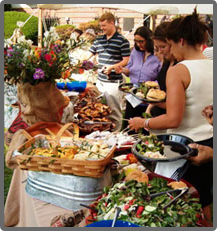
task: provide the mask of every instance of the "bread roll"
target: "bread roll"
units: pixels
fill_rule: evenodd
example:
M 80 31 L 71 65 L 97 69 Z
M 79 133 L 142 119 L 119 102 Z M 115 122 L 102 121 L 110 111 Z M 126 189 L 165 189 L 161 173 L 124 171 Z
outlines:
M 163 91 L 159 89 L 153 89 L 153 88 L 149 90 L 146 96 L 147 99 L 150 100 L 155 101 L 164 100 L 166 96 L 166 93 Z
M 155 88 L 159 88 L 159 86 L 157 82 L 153 81 L 146 81 L 145 84 L 146 87 Z
M 131 172 L 126 176 L 125 180 L 127 181 L 132 180 L 136 180 L 136 181 L 148 184 L 149 178 L 148 180 L 148 175 L 145 173 L 139 170 L 135 169 L 135 170 Z
M 187 188 L 188 186 L 182 181 L 180 181 L 176 182 L 178 181 L 175 181 L 171 182 L 167 185 L 170 186 L 174 189 Z

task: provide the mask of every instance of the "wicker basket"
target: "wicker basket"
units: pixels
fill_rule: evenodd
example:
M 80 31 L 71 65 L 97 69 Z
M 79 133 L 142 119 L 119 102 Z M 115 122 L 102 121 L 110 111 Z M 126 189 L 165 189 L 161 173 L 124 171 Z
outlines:
M 110 161 L 113 156 L 116 146 L 114 146 L 105 158 L 97 160 L 83 160 L 63 159 L 52 157 L 34 156 L 30 156 L 25 154 L 21 155 L 16 155 L 16 159 L 19 167 L 22 170 L 41 171 L 52 172 L 58 174 L 72 174 L 82 176 L 94 177 L 96 178 L 101 177 L 104 171 L 106 166 Z M 20 152 L 25 149 L 35 144 L 36 137 L 33 137 L 25 143 L 19 147 L 17 151 Z M 60 140 L 62 134 L 67 127 L 71 126 L 71 124 L 67 124 L 61 128 L 56 137 L 56 140 Z M 83 139 L 78 139 L 81 140 Z
M 71 137 L 78 138 L 79 136 L 79 128 L 77 124 L 73 123 L 68 123 L 64 125 L 62 125 L 56 122 L 39 122 L 35 124 L 22 131 L 23 134 L 28 140 L 39 134 L 43 134 L 48 138 L 54 137 L 58 134 L 62 137 Z M 66 129 L 73 125 L 73 134 L 69 131 Z M 62 129 L 61 131 L 59 130 Z

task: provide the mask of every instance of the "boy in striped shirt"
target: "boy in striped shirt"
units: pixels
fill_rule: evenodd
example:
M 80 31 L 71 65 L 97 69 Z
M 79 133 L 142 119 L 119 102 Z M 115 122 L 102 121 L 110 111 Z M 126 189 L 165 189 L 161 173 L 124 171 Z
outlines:
M 103 32 L 103 35 L 98 36 L 89 50 L 91 54 L 89 58 L 94 55 L 98 54 L 99 69 L 98 72 L 98 79 L 96 85 L 99 90 L 105 95 L 108 106 L 111 108 L 112 112 L 110 118 L 116 125 L 114 131 L 120 131 L 122 123 L 122 112 L 121 107 L 122 95 L 118 88 L 123 79 L 122 75 L 115 72 L 116 67 L 120 66 L 126 66 L 129 60 L 130 52 L 130 46 L 129 41 L 116 31 L 115 22 L 115 18 L 113 14 L 109 12 L 105 12 L 99 19 L 101 28 Z

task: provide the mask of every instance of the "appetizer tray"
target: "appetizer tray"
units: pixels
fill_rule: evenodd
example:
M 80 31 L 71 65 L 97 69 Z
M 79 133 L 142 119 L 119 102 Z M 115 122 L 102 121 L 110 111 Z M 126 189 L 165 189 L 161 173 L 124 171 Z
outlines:
M 92 140 L 70 137 L 62 137 L 61 134 L 71 125 L 70 123 L 65 125 L 61 128 L 56 137 L 50 138 L 45 135 L 38 135 L 30 139 L 18 148 L 13 154 L 15 157 L 18 165 L 21 170 L 41 171 L 57 173 L 58 174 L 72 174 L 80 176 L 101 177 L 104 171 L 106 166 L 110 161 L 113 156 L 116 146 L 114 143 L 98 142 Z

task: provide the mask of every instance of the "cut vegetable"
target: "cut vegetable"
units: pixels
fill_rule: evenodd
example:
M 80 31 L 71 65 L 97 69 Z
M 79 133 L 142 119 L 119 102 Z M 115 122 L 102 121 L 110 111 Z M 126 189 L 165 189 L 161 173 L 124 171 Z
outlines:
M 145 205 L 145 210 L 149 212 L 154 212 L 152 211 L 156 210 L 156 207 L 147 205 L 146 207 Z

